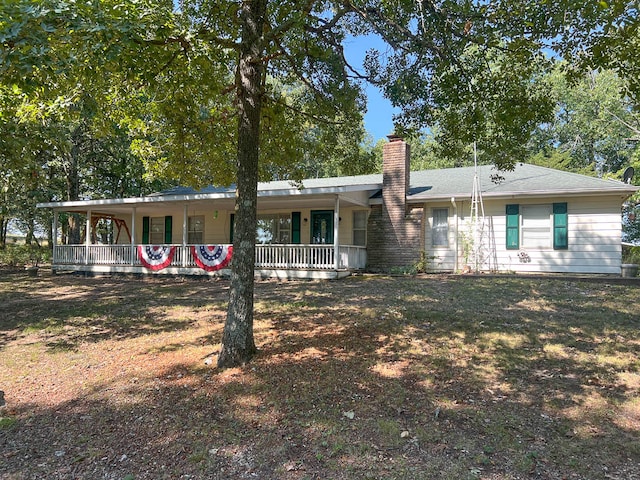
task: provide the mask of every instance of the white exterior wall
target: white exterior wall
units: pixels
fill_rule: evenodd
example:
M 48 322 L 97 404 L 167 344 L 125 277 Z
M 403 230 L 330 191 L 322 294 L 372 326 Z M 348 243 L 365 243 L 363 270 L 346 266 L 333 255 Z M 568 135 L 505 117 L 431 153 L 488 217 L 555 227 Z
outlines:
M 204 244 L 225 244 L 230 243 L 230 229 L 231 215 L 235 212 L 227 210 L 217 210 L 217 216 L 214 210 L 200 210 L 188 208 L 187 216 L 204 216 Z M 172 244 L 177 245 L 182 244 L 183 234 L 183 210 L 174 208 L 169 210 L 158 209 L 158 214 L 136 214 L 135 244 L 142 243 L 142 228 L 144 216 L 156 217 L 172 216 Z M 353 245 L 353 211 L 358 210 L 370 211 L 361 207 L 344 207 L 340 207 L 339 241 L 340 245 Z M 294 209 L 263 210 L 258 214 L 289 214 L 293 211 L 299 211 L 301 215 L 301 244 L 309 244 L 311 240 L 311 211 L 319 210 L 323 211 L 332 209 Z M 124 215 L 120 217 L 127 223 L 130 233 L 132 229 L 130 216 Z M 128 244 L 128 239 L 123 231 L 119 243 Z
M 570 197 L 547 199 L 538 198 L 532 199 L 484 200 L 486 226 L 493 222 L 494 256 L 487 251 L 482 256 L 484 261 L 480 269 L 484 271 L 493 270 L 504 272 L 587 273 L 620 274 L 621 256 L 621 201 L 619 196 L 601 196 L 597 197 Z M 550 215 L 550 233 L 548 246 L 527 248 L 522 245 L 522 223 L 520 223 L 520 249 L 509 251 L 506 247 L 506 204 L 519 204 L 522 219 L 522 207 L 528 205 L 548 205 L 566 201 L 568 213 L 568 250 L 553 250 L 553 219 Z M 464 253 L 472 248 L 473 231 L 470 215 L 470 201 L 458 202 L 457 230 L 458 234 L 458 271 L 462 270 L 467 262 L 473 270 L 473 256 Z M 447 203 L 428 203 L 427 208 L 426 230 L 425 234 L 427 253 L 439 257 L 431 263 L 434 271 L 454 271 L 455 259 L 455 243 L 450 240 L 448 248 L 432 247 L 431 239 L 432 208 L 445 208 Z M 449 203 L 449 231 L 452 238 L 456 226 Z M 490 243 L 488 233 L 485 237 L 485 247 Z
M 204 216 L 204 230 L 203 235 L 205 244 L 224 244 L 229 243 L 230 221 L 230 216 L 232 212 L 224 210 L 218 210 L 216 215 L 215 210 L 197 210 L 189 209 L 187 216 Z M 152 217 L 163 217 L 167 215 L 172 216 L 172 244 L 177 245 L 182 244 L 183 236 L 183 210 L 166 210 L 158 209 L 158 213 L 148 215 L 136 214 L 136 227 L 134 243 L 138 244 L 142 243 L 143 227 L 143 217 L 147 216 Z M 130 231 L 132 230 L 131 221 L 131 217 L 120 216 L 126 222 Z M 128 243 L 122 234 L 119 243 Z

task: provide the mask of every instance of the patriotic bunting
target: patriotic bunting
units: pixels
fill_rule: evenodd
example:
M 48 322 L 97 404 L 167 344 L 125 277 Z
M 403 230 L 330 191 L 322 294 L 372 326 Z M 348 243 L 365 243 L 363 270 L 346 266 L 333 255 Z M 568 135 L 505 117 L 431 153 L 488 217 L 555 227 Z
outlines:
M 138 254 L 141 264 L 145 267 L 151 270 L 156 271 L 166 268 L 172 261 L 175 251 L 175 247 L 171 246 L 138 245 Z
M 196 245 L 191 247 L 192 253 L 196 264 L 205 271 L 214 271 L 219 270 L 225 267 L 230 263 L 232 255 L 233 247 L 229 245 Z

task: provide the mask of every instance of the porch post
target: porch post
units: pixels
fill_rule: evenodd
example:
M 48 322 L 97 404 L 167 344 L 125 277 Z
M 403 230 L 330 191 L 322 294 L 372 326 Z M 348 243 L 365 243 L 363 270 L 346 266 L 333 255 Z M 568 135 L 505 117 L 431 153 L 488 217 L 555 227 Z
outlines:
M 455 197 L 451 197 L 451 203 L 453 208 L 454 224 L 454 233 L 455 237 L 454 244 L 455 251 L 454 262 L 454 273 L 457 273 L 459 269 L 459 236 L 458 213 L 456 199 Z M 425 215 L 426 218 L 426 212 Z
M 136 207 L 132 207 L 131 228 L 131 259 L 130 263 L 132 266 L 135 265 L 136 251 L 135 238 L 136 240 Z
M 85 265 L 89 265 L 89 252 L 91 241 L 91 231 L 92 209 L 88 209 L 86 216 L 86 220 L 85 243 Z
M 186 251 L 187 251 L 186 247 L 188 238 L 188 204 L 185 202 L 183 210 L 183 221 L 182 244 L 182 251 L 183 255 L 182 260 L 182 267 L 187 267 L 187 255 Z
M 56 253 L 57 241 L 58 223 L 58 219 L 59 215 L 57 210 L 53 211 L 52 234 L 52 264 L 55 265 L 56 263 Z
M 339 227 L 340 219 L 339 210 L 340 204 L 339 195 L 336 195 L 335 199 L 334 214 L 334 230 L 333 234 L 334 238 L 334 265 L 336 272 L 340 268 L 339 245 Z

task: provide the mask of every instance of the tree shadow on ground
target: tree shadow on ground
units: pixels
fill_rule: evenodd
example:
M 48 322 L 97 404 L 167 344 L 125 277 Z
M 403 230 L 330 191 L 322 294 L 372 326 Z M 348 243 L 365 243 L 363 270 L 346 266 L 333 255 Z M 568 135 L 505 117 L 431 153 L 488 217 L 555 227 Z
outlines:
M 10 342 L 35 332 L 42 334 L 33 341 L 42 342 L 53 351 L 73 350 L 82 342 L 99 342 L 106 339 L 127 339 L 157 333 L 191 329 L 194 320 L 200 316 L 216 317 L 223 314 L 227 301 L 226 282 L 218 280 L 202 281 L 187 281 L 172 278 L 169 282 L 155 279 L 115 278 L 87 278 L 67 275 L 62 276 L 31 278 L 23 276 L 4 277 L 0 279 L 0 350 Z M 213 284 L 220 294 L 215 299 L 209 294 Z
M 256 289 L 256 336 L 261 352 L 246 367 L 222 371 L 204 365 L 201 358 L 154 367 L 153 358 L 174 353 L 184 344 L 170 342 L 148 348 L 148 371 L 101 381 L 88 378 L 93 387 L 72 400 L 49 407 L 44 399 L 15 406 L 16 425 L 0 431 L 0 446 L 7 460 L 0 470 L 8 478 L 190 478 L 339 479 L 376 478 L 395 479 L 640 478 L 640 453 L 638 396 L 638 357 L 637 310 L 623 311 L 602 301 L 602 292 L 617 296 L 638 294 L 605 286 L 523 281 L 483 281 L 435 277 L 423 279 L 395 278 L 353 279 L 340 282 L 285 283 L 259 282 Z M 221 324 L 195 343 L 218 341 Z M 584 291 L 581 303 L 566 294 Z

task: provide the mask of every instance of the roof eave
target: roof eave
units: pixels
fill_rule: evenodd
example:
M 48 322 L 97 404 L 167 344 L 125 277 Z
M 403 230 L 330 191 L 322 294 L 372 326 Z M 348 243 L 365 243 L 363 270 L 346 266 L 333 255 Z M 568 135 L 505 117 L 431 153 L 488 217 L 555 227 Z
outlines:
M 235 191 L 222 193 L 206 194 L 170 195 L 158 195 L 142 197 L 135 197 L 115 199 L 104 199 L 38 203 L 36 208 L 50 208 L 59 209 L 83 207 L 124 206 L 128 205 L 133 206 L 167 202 L 181 202 L 211 199 L 223 199 L 235 197 Z
M 198 193 L 182 195 L 158 195 L 117 199 L 109 199 L 87 200 L 55 202 L 49 202 L 36 204 L 38 208 L 47 208 L 60 209 L 84 207 L 127 206 L 133 206 L 167 202 L 184 202 L 208 200 L 217 200 L 235 198 L 236 194 L 235 189 L 228 192 L 200 194 Z M 361 191 L 369 191 L 381 188 L 381 184 L 373 184 L 353 185 L 330 187 L 299 188 L 281 189 L 267 189 L 258 191 L 258 197 L 294 196 L 303 195 L 320 195 L 349 193 Z

